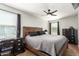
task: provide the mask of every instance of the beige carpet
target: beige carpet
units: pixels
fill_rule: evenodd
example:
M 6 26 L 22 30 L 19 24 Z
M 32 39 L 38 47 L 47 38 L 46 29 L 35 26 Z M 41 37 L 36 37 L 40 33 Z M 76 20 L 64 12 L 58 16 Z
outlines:
M 63 55 L 66 56 L 79 56 L 79 50 L 76 45 L 70 44 L 68 44 L 68 47 L 65 51 Z M 31 52 L 27 50 L 25 52 L 17 55 L 18 56 L 37 56 Z

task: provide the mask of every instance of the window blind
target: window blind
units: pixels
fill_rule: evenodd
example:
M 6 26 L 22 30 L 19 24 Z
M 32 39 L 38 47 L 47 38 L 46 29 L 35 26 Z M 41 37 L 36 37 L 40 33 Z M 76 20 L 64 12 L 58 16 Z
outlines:
M 12 38 L 16 38 L 17 36 L 17 14 L 15 14 L 1 10 L 0 11 L 0 39 L 4 38 L 8 38 L 8 39 Z

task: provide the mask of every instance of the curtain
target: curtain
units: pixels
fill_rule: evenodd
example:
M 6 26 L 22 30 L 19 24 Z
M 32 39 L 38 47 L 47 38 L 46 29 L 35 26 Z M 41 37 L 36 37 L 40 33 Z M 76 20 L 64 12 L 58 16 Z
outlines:
M 57 34 L 60 35 L 60 33 L 59 22 L 57 22 L 57 28 L 58 26 L 57 30 Z
M 19 14 L 17 14 L 17 38 L 20 38 L 21 30 L 21 15 Z
M 51 34 L 51 23 L 49 23 L 49 34 Z

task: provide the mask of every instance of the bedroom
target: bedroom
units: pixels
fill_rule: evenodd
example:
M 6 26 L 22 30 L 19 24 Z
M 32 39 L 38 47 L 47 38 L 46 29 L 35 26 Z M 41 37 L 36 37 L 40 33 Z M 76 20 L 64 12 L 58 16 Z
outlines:
M 79 34 L 78 32 L 79 30 L 78 26 L 79 22 L 79 15 L 78 11 L 79 13 L 79 8 L 77 8 L 75 9 L 72 5 L 71 3 L 38 3 L 34 4 L 36 3 L 32 4 L 34 3 L 18 4 L 4 3 L 0 3 L 0 15 L 2 18 L 1 14 L 2 16 L 3 14 L 3 18 L 0 19 L 4 19 L 2 20 L 4 21 L 0 20 L 0 25 L 1 23 L 0 27 L 1 26 L 3 27 L 0 29 L 1 31 L 0 32 L 3 34 L 0 34 L 4 36 L 0 36 L 2 40 L 1 43 L 4 42 L 4 43 L 8 44 L 10 43 L 6 43 L 8 41 L 4 41 L 8 38 L 13 40 L 13 41 L 11 41 L 12 43 L 14 40 L 15 38 L 15 41 L 18 39 L 19 42 L 21 39 L 22 48 L 23 52 L 21 51 L 17 52 L 18 47 L 16 50 L 17 45 L 14 45 L 14 47 L 12 48 L 12 47 L 8 47 L 11 49 L 13 49 L 11 50 L 12 51 L 8 51 L 0 52 L 0 56 L 2 52 L 2 55 L 6 55 L 6 54 L 11 52 L 10 56 L 13 52 L 15 54 L 13 55 L 20 55 L 25 56 L 30 55 L 28 56 L 34 55 L 38 55 L 42 56 L 44 55 L 48 56 L 49 54 L 53 55 L 56 54 L 54 55 L 59 55 L 59 54 L 61 55 L 64 51 L 66 49 L 68 50 L 64 52 L 68 52 L 63 54 L 66 54 L 63 56 L 68 55 L 66 56 L 71 55 L 79 55 L 78 48 L 78 37 L 77 37 Z M 45 31 L 49 33 L 45 33 L 48 35 L 50 34 L 55 36 L 56 34 L 56 38 L 58 34 L 59 35 L 61 35 L 62 36 L 64 29 L 67 30 L 71 30 L 70 29 L 74 30 L 75 35 L 75 39 L 71 40 L 69 43 L 73 43 L 72 44 L 68 44 L 68 42 L 68 41 L 64 43 L 60 44 L 62 42 L 57 42 L 57 45 L 56 46 L 53 46 L 54 44 L 52 45 L 53 47 L 53 48 L 55 47 L 55 49 L 53 49 L 51 50 L 55 50 L 59 49 L 58 46 L 58 44 L 63 46 L 62 50 L 60 46 L 60 48 L 61 53 L 56 53 L 57 51 L 56 52 L 54 51 L 51 53 L 46 50 L 49 48 L 49 47 L 47 48 L 45 46 L 43 47 L 47 49 L 44 49 L 45 50 L 48 52 L 46 54 L 45 51 L 41 52 L 43 51 L 39 51 L 35 49 L 30 48 L 30 51 L 29 49 L 29 45 L 27 48 L 25 40 L 25 35 L 26 35 L 30 32 L 35 32 L 40 31 L 44 30 L 42 31 L 47 30 Z M 16 27 L 11 27 L 15 29 L 14 30 L 10 32 L 11 29 L 9 27 L 7 28 L 8 25 L 14 26 Z M 46 13 L 49 12 L 53 12 L 54 16 L 50 15 L 50 13 L 47 15 Z M 16 42 L 13 43 L 16 44 L 15 43 L 20 45 L 20 44 Z M 16 36 L 19 37 L 16 40 Z M 9 19 L 7 20 L 4 22 L 5 19 Z M 7 48 L 5 49 L 2 50 L 4 50 L 9 49 Z M 72 51 L 69 50 L 72 48 Z M 69 33 L 70 32 L 71 33 L 70 31 L 68 32 L 67 33 Z M 12 19 L 12 21 L 9 20 Z M 46 36 L 45 36 L 46 38 L 48 37 Z M 61 38 L 61 37 L 57 37 L 59 38 Z M 5 39 L 5 40 L 2 39 L 6 38 Z M 37 40 L 36 42 L 38 42 L 40 44 Z M 50 44 L 50 49 L 51 47 L 51 46 Z M 1 25 L 6 25 L 4 26 Z M 8 30 L 9 32 L 7 33 Z M 35 41 L 34 43 L 36 44 Z M 75 50 L 76 52 L 73 51 Z M 70 36 L 69 34 L 68 36 Z M 50 38 L 52 38 L 51 36 Z M 62 39 L 61 41 L 63 41 Z M 2 47 L 0 48 L 2 49 Z M 58 11 L 55 11 L 56 10 Z M 54 13 L 55 12 L 57 13 Z M 56 15 L 58 16 L 55 16 Z M 13 20 L 14 19 L 16 20 Z M 2 31 L 3 30 L 5 31 Z M 14 49 L 13 48 L 16 48 Z M 15 50 L 13 51 L 12 50 Z M 16 52 L 18 53 L 15 53 Z M 70 53 L 71 52 L 73 53 Z

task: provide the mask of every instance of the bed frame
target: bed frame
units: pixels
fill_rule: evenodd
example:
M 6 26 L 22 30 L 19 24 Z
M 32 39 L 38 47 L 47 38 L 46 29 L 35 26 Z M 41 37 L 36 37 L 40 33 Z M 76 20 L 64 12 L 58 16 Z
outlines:
M 40 50 L 35 49 L 26 43 L 25 46 L 27 49 L 33 53 L 38 56 L 51 56 L 49 54 L 43 51 L 38 51 Z M 37 27 L 23 27 L 23 37 L 25 38 L 28 34 L 30 32 L 42 31 L 44 29 Z M 68 41 L 66 41 L 61 49 L 57 55 L 56 53 L 57 56 L 62 55 L 63 55 L 63 53 L 66 49 L 68 46 Z M 56 51 L 56 50 L 55 49 L 55 51 Z

